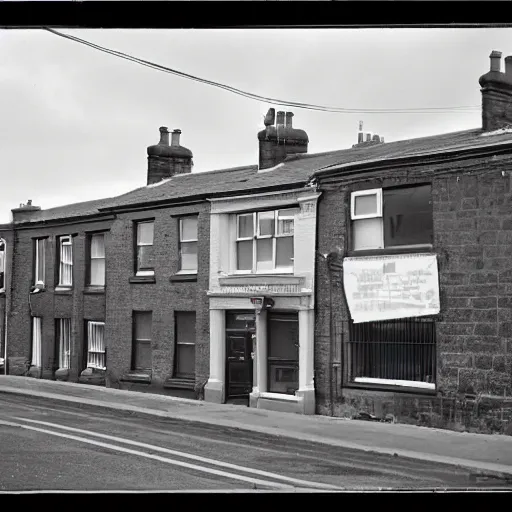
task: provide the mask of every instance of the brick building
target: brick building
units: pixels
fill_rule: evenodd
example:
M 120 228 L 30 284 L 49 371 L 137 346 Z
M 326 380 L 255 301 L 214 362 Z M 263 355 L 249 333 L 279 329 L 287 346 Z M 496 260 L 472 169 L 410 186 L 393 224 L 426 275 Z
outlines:
M 310 168 L 298 159 L 307 151 L 307 133 L 292 127 L 292 113 L 279 112 L 276 119 L 272 108 L 266 129 L 259 135 L 261 164 L 192 174 L 192 152 L 180 145 L 180 130 L 174 131 L 170 142 L 168 128 L 160 127 L 160 142 L 148 148 L 148 167 L 146 185 L 121 196 L 45 210 L 29 204 L 13 210 L 12 232 L 16 241 L 12 265 L 13 285 L 10 298 L 8 358 L 10 374 L 81 382 L 142 391 L 160 392 L 192 397 L 200 395 L 211 374 L 211 361 L 221 361 L 221 386 L 211 377 L 205 399 L 221 402 L 241 396 L 223 392 L 238 385 L 230 377 L 226 333 L 219 325 L 230 327 L 232 313 L 243 312 L 260 324 L 258 349 L 254 355 L 261 369 L 248 376 L 243 395 L 247 400 L 252 390 L 252 405 L 262 407 L 276 397 L 258 395 L 267 389 L 266 374 L 279 373 L 279 378 L 268 377 L 277 398 L 301 412 L 314 412 L 313 354 L 314 258 L 317 192 L 309 185 Z M 224 280 L 235 286 L 224 286 L 219 274 L 226 262 L 210 249 L 229 245 L 233 249 L 237 243 L 229 231 L 219 230 L 223 222 L 239 215 L 261 218 L 271 232 L 263 234 L 263 223 L 249 238 L 255 252 L 252 268 L 230 266 Z M 270 326 L 279 325 L 280 336 L 285 332 L 292 358 L 277 353 L 268 357 L 262 349 L 267 329 L 266 312 L 255 316 L 258 306 L 249 300 L 255 295 L 259 296 L 264 288 L 266 305 L 271 297 L 277 308 L 269 316 L 269 333 L 275 332 Z M 269 247 L 261 254 L 260 237 Z M 217 292 L 224 292 L 224 299 L 212 297 Z M 238 293 L 237 286 L 253 288 Z M 216 340 L 213 353 L 210 349 L 211 339 Z M 298 390 L 300 398 L 290 398 Z M 217 322 L 220 311 L 224 320 Z
M 7 338 L 6 321 L 8 313 L 11 281 L 11 275 L 10 270 L 13 244 L 12 229 L 8 223 L 7 225 L 0 225 L 0 374 L 3 374 L 6 370 L 5 360 L 6 356 L 6 342 Z
M 491 70 L 479 79 L 482 90 L 482 128 L 392 143 L 364 142 L 334 156 L 331 165 L 315 173 L 320 192 L 318 246 L 320 252 L 329 255 L 325 264 L 317 264 L 317 306 L 315 360 L 318 413 L 349 416 L 362 411 L 383 419 L 390 413 L 399 421 L 486 432 L 509 432 L 512 418 L 512 289 L 511 284 L 512 214 L 512 57 L 505 58 L 505 73 L 500 72 L 500 52 L 491 53 Z
M 380 419 L 390 415 L 400 421 L 486 432 L 508 430 L 512 414 L 512 265 L 508 256 L 512 249 L 512 57 L 505 58 L 505 73 L 500 72 L 501 53 L 491 53 L 491 70 L 482 77 L 482 128 L 390 143 L 360 134 L 358 144 L 349 149 L 308 155 L 308 135 L 292 126 L 292 114 L 270 110 L 259 136 L 260 164 L 192 174 L 192 153 L 180 145 L 180 132 L 160 128 L 160 143 L 148 148 L 147 185 L 118 197 L 44 210 L 29 204 L 13 210 L 14 224 L 0 227 L 3 250 L 5 292 L 0 291 L 0 313 L 6 314 L 9 373 L 93 383 L 120 388 L 194 396 L 218 403 L 243 398 L 249 406 L 348 417 L 364 411 Z

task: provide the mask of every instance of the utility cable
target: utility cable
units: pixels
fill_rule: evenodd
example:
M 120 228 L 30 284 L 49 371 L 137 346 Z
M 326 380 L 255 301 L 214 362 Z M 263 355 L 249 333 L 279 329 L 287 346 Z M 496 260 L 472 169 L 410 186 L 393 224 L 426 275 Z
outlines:
M 272 104 L 311 110 L 340 113 L 358 113 L 362 114 L 391 113 L 442 113 L 473 112 L 481 106 L 427 107 L 409 109 L 354 109 L 338 107 L 334 107 L 298 102 L 283 100 L 259 95 L 238 89 L 228 85 L 201 78 L 193 75 L 127 54 L 98 45 L 72 35 L 62 33 L 56 30 L 44 26 L 44 30 L 53 34 L 90 47 L 99 51 L 155 69 L 188 79 L 223 89 L 238 95 L 262 102 Z

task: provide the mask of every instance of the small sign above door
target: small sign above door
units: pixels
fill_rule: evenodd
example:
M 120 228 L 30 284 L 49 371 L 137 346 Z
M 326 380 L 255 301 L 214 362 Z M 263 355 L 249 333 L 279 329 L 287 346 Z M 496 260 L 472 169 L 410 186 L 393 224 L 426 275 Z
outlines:
M 240 315 L 236 315 L 236 321 L 254 321 L 255 319 L 255 318 L 254 314 L 238 314 Z

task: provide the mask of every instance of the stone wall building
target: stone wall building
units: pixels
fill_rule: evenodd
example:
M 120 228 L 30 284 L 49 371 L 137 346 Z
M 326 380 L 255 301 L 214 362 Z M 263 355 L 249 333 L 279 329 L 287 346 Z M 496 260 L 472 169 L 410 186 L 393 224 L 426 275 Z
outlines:
M 317 265 L 317 309 L 315 359 L 318 413 L 351 416 L 362 411 L 381 419 L 393 417 L 399 421 L 485 432 L 509 432 L 512 418 L 512 286 L 512 262 L 509 255 L 512 250 L 512 57 L 506 57 L 505 73 L 500 72 L 500 53 L 491 53 L 491 71 L 481 77 L 483 128 L 393 143 L 360 145 L 339 154 L 337 163 L 315 173 L 322 196 L 319 206 L 319 252 L 329 254 L 329 261 Z

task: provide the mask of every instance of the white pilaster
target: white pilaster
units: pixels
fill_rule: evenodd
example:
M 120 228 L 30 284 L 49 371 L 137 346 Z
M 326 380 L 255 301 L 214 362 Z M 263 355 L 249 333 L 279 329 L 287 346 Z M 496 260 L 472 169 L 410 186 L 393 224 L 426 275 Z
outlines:
M 297 394 L 303 403 L 304 413 L 309 414 L 315 414 L 315 408 L 314 373 L 314 309 L 299 310 L 299 387 Z
M 256 366 L 257 364 L 256 375 L 257 379 L 254 386 L 256 394 L 257 393 L 267 392 L 267 311 L 262 311 L 256 315 Z
M 224 403 L 225 399 L 225 363 L 226 359 L 225 322 L 225 310 L 210 310 L 210 376 L 208 382 L 205 387 L 205 401 L 219 403 Z

